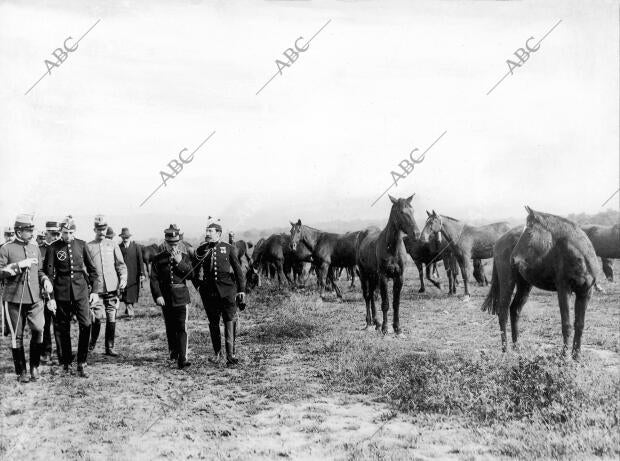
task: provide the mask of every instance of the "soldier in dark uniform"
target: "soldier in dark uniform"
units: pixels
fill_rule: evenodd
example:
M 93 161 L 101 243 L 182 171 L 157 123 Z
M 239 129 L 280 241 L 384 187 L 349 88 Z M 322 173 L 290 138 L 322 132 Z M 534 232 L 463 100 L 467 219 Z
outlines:
M 44 309 L 45 321 L 43 332 L 43 344 L 41 358 L 41 362 L 46 363 L 51 360 L 52 350 L 52 341 L 51 328 L 53 321 L 53 317 L 52 312 L 48 309 Z M 47 250 L 52 243 L 60 238 L 60 232 L 59 223 L 55 221 L 46 221 L 45 239 L 39 246 L 42 261 L 44 261 Z M 57 342 L 56 347 L 57 356 L 60 363 L 60 348 Z M 43 293 L 46 308 L 50 298 Z
M 47 251 L 44 263 L 47 275 L 53 279 L 54 291 L 54 300 L 57 307 L 54 325 L 55 334 L 60 350 L 60 359 L 65 371 L 69 373 L 72 360 L 70 329 L 71 316 L 75 314 L 79 324 L 79 333 L 77 359 L 77 372 L 80 377 L 88 377 L 86 370 L 88 351 L 91 329 L 90 304 L 97 303 L 99 287 L 98 283 L 99 276 L 86 242 L 73 236 L 76 228 L 73 218 L 69 217 L 61 223 L 61 238 L 51 244 Z
M 191 261 L 186 251 L 181 249 L 179 245 L 180 239 L 180 232 L 178 227 L 173 225 L 164 231 L 165 237 L 164 249 L 153 258 L 150 279 L 151 292 L 156 304 L 162 307 L 169 350 L 171 360 L 177 360 L 179 369 L 187 367 L 191 364 L 187 359 L 187 335 L 186 324 L 188 312 L 187 308 L 190 301 L 189 291 L 185 279 L 192 275 Z
M 221 346 L 220 318 L 223 318 L 225 329 L 225 344 L 227 365 L 234 365 L 238 363 L 235 352 L 235 341 L 238 317 L 236 301 L 244 308 L 245 279 L 238 259 L 236 246 L 221 241 L 222 231 L 221 225 L 217 223 L 212 223 L 207 226 L 205 242 L 196 249 L 194 267 L 194 283 L 198 288 L 209 322 L 209 327 L 215 356 L 208 360 L 213 363 L 218 363 L 222 359 Z

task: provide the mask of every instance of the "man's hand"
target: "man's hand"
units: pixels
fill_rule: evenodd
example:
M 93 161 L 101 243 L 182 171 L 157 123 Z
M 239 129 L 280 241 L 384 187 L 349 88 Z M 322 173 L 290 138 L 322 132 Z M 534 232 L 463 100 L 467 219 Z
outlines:
M 182 258 L 182 254 L 180 250 L 178 248 L 174 248 L 171 252 L 172 255 L 174 260 L 177 264 L 181 262 Z
M 49 294 L 52 294 L 53 292 L 53 286 L 51 282 L 47 279 L 45 281 L 44 279 L 43 285 L 44 291 Z
M 50 299 L 47 303 L 47 309 L 53 313 L 55 316 L 57 308 L 57 307 L 56 303 L 54 299 Z
M 159 306 L 163 307 L 165 306 L 165 302 L 163 296 L 162 298 L 161 296 L 156 299 L 156 304 Z
M 99 299 L 99 295 L 96 293 L 91 293 L 89 297 L 89 302 L 91 306 L 97 303 Z
M 23 260 L 22 260 L 17 263 L 19 268 L 23 269 L 31 267 L 34 264 L 38 264 L 38 259 L 36 258 L 27 258 Z
M 124 290 L 125 289 L 127 285 L 127 281 L 121 279 L 119 284 L 119 288 L 120 290 Z
M 146 278 L 144 275 L 140 275 L 139 279 L 141 284 L 143 282 L 147 279 Z

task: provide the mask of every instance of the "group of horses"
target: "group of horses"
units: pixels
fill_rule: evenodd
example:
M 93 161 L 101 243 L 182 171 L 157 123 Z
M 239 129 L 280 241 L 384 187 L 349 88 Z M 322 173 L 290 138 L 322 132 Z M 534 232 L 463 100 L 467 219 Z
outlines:
M 428 211 L 422 231 L 417 225 L 412 205 L 413 195 L 407 198 L 390 198 L 392 204 L 386 225 L 383 229 L 373 226 L 343 234 L 327 232 L 302 224 L 301 220 L 291 223 L 290 232 L 274 234 L 253 243 L 229 238 L 229 243 L 235 246 L 246 278 L 246 290 L 250 291 L 261 285 L 261 276 L 273 278 L 281 286 L 305 286 L 311 272 L 315 272 L 319 294 L 322 298 L 326 289 L 333 289 L 338 299 L 342 300 L 342 293 L 336 281 L 345 270 L 353 285 L 358 274 L 366 307 L 366 329 L 377 329 L 387 334 L 389 305 L 388 282 L 392 279 L 392 326 L 397 338 L 402 336 L 399 318 L 400 299 L 407 256 L 411 257 L 418 270 L 421 292 L 425 292 L 424 277 L 439 289 L 437 262 L 443 262 L 448 281 L 448 294 L 455 294 L 459 275 L 462 279 L 464 299 L 470 299 L 470 273 L 479 284 L 488 285 L 482 261 L 493 258 L 491 285 L 482 309 L 498 315 L 503 351 L 507 351 L 506 324 L 510 312 L 513 346 L 518 347 L 518 325 L 520 313 L 533 287 L 557 292 L 560 309 L 565 354 L 571 331 L 569 311 L 569 295 L 575 293 L 575 317 L 572 355 L 577 358 L 579 354 L 586 308 L 593 289 L 598 289 L 599 264 L 597 258 L 601 258 L 603 272 L 609 281 L 613 281 L 612 260 L 620 258 L 620 223 L 613 226 L 589 225 L 579 226 L 568 219 L 527 208 L 526 224 L 512 228 L 506 221 L 480 226 L 473 226 L 451 217 Z M 161 250 L 161 246 L 154 244 L 142 248 L 143 259 L 148 269 L 153 256 Z M 381 298 L 381 319 L 375 305 L 377 287 Z M 192 245 L 183 240 L 181 244 L 189 254 L 193 253 Z
M 510 312 L 513 345 L 518 348 L 518 325 L 520 313 L 533 287 L 557 292 L 560 309 L 565 354 L 568 350 L 571 331 L 568 301 L 570 294 L 575 294 L 575 315 L 572 354 L 575 359 L 579 356 L 586 307 L 599 278 L 600 266 L 597 258 L 601 258 L 603 271 L 608 280 L 613 281 L 612 259 L 620 259 L 620 226 L 585 225 L 581 227 L 565 218 L 527 208 L 526 224 L 512 228 L 506 221 L 480 226 L 472 226 L 451 217 L 428 211 L 422 231 L 417 225 L 412 205 L 413 195 L 407 198 L 390 198 L 392 204 L 387 223 L 383 229 L 372 226 L 365 229 L 341 234 L 322 231 L 306 225 L 299 220 L 291 223 L 290 233 L 274 234 L 257 242 L 249 262 L 248 274 L 271 274 L 280 284 L 305 284 L 309 274 L 315 271 L 320 297 L 330 286 L 340 300 L 343 295 L 336 281 L 339 273 L 346 269 L 353 285 L 356 273 L 359 277 L 366 308 L 366 329 L 374 328 L 387 334 L 389 305 L 388 282 L 392 279 L 392 324 L 394 332 L 398 337 L 402 336 L 399 319 L 400 298 L 407 253 L 418 268 L 421 286 L 419 292 L 425 292 L 424 277 L 439 289 L 441 284 L 432 277 L 438 261 L 442 261 L 447 274 L 449 294 L 456 294 L 457 276 L 461 276 L 465 300 L 469 299 L 470 273 L 481 284 L 488 284 L 481 260 L 493 258 L 491 285 L 482 309 L 498 315 L 503 351 L 507 351 L 506 324 Z M 375 293 L 378 287 L 381 300 L 381 319 L 375 305 Z

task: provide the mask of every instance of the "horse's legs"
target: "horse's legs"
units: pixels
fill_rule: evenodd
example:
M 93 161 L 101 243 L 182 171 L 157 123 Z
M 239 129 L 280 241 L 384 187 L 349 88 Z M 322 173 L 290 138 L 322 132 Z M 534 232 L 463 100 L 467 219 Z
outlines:
M 415 264 L 418 270 L 419 274 L 420 285 L 420 289 L 417 291 L 420 293 L 424 293 L 425 291 L 424 279 L 423 274 L 423 264 L 419 262 L 416 261 Z M 428 275 L 428 272 L 429 266 L 426 267 Z
M 605 258 L 601 258 L 603 272 L 609 282 L 613 282 L 613 260 L 611 259 Z
M 591 296 L 592 289 L 590 288 L 584 293 L 576 294 L 575 307 L 574 329 L 574 333 L 572 355 L 573 359 L 578 360 L 580 352 L 582 333 L 584 328 L 586 308 Z
M 403 284 L 403 279 L 402 275 L 399 275 L 394 278 L 393 287 L 393 327 L 394 331 L 397 336 L 401 336 L 402 333 L 400 328 L 399 319 L 399 315 L 400 297 L 401 291 Z
M 372 326 L 371 305 L 370 301 L 372 296 L 369 292 L 369 282 L 367 276 L 360 276 L 360 283 L 363 296 L 365 301 L 366 307 L 366 325 L 365 329 L 367 330 Z
M 333 288 L 336 293 L 338 299 L 342 300 L 343 299 L 341 291 L 336 283 L 333 273 L 331 270 L 331 266 L 329 270 L 328 268 L 328 278 L 331 283 Z
M 497 308 L 500 329 L 502 348 L 502 352 L 507 352 L 507 345 L 506 326 L 508 318 L 509 308 L 510 303 L 515 286 L 516 281 L 510 267 L 503 268 L 499 266 L 498 271 L 499 297 Z M 497 264 L 497 258 L 494 264 Z
M 377 277 L 373 274 L 369 280 L 369 295 L 371 307 L 373 322 L 377 331 L 381 328 L 381 324 L 377 316 L 377 311 L 375 301 L 375 295 L 377 283 Z
M 349 268 L 351 275 L 351 283 L 350 287 L 353 288 L 355 285 L 355 278 L 356 266 L 352 266 Z
M 563 346 L 562 355 L 565 356 L 567 352 L 571 333 L 569 302 L 569 297 L 570 293 L 569 290 L 564 283 L 557 283 L 557 293 L 560 311 L 563 340 Z
M 382 334 L 387 334 L 388 328 L 388 313 L 389 305 L 388 282 L 387 277 L 380 275 L 379 278 L 379 284 L 381 299 L 381 307 L 383 315 L 382 330 Z
M 432 265 L 427 265 L 426 268 L 426 277 L 436 288 L 441 289 L 441 285 L 439 281 L 437 281 L 433 280 L 432 275 Z
M 532 287 L 523 278 L 519 277 L 517 281 L 517 291 L 510 305 L 510 316 L 513 348 L 518 350 L 518 325 L 522 308 L 527 301 Z
M 319 286 L 320 294 L 321 298 L 324 294 L 326 284 L 326 280 L 329 280 L 329 273 L 330 267 L 329 263 L 321 262 L 317 267 L 317 279 Z M 333 276 L 332 279 L 333 281 Z
M 468 284 L 469 286 L 468 271 L 469 273 L 470 257 L 466 254 L 458 254 L 457 259 L 463 280 L 464 286 L 464 293 L 465 297 L 470 297 L 469 289 Z

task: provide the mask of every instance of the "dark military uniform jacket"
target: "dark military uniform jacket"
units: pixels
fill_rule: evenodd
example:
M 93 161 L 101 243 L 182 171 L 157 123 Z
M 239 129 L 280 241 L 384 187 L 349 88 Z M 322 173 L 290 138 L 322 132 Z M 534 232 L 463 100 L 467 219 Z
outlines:
M 44 266 L 46 274 L 53 280 L 54 288 L 54 298 L 58 301 L 67 301 L 76 300 L 84 297 L 88 298 L 89 293 L 98 293 L 99 288 L 98 283 L 99 275 L 85 241 L 75 238 L 70 244 L 61 239 L 50 244 L 46 252 Z
M 238 253 L 236 247 L 227 243 L 219 241 L 213 245 L 206 243 L 196 249 L 194 259 L 194 282 L 201 290 L 205 291 L 209 294 L 219 294 L 220 297 L 227 298 L 232 301 L 237 293 L 245 291 L 245 279 L 238 258 Z
M 150 285 L 153 298 L 156 301 L 158 297 L 164 297 L 165 305 L 171 307 L 189 304 L 190 301 L 189 290 L 186 284 L 186 278 L 191 276 L 192 272 L 191 260 L 186 253 L 181 253 L 182 257 L 181 261 L 177 264 L 169 252 L 166 250 L 159 253 L 153 258 L 150 279 Z

